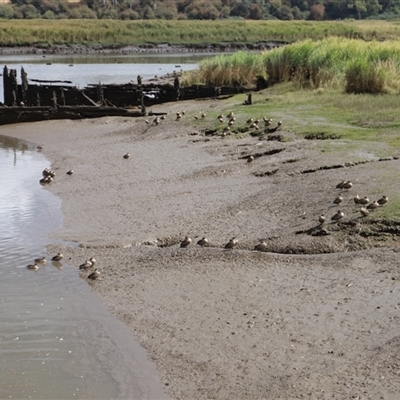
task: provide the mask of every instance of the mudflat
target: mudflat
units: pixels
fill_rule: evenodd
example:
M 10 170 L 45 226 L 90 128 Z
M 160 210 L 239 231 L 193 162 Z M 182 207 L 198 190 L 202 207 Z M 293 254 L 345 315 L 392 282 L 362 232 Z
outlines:
M 397 191 L 392 179 L 399 166 L 398 157 L 381 159 L 370 150 L 357 149 L 357 163 L 349 159 L 349 152 L 320 153 L 311 141 L 296 138 L 283 124 L 274 135 L 213 134 L 208 118 L 220 111 L 226 116 L 231 106 L 237 122 L 243 124 L 240 103 L 208 100 L 165 104 L 153 108 L 153 112 L 165 113 L 165 119 L 112 117 L 75 121 L 63 120 L 4 126 L 0 128 L 0 134 L 20 138 L 44 146 L 42 150 L 57 175 L 46 188 L 62 199 L 63 224 L 52 236 L 57 239 L 76 242 L 80 247 L 53 245 L 48 249 L 50 254 L 61 251 L 80 274 L 78 266 L 94 255 L 100 278 L 88 282 L 110 311 L 129 327 L 157 367 L 167 394 L 176 399 L 397 399 L 400 391 L 399 280 L 397 226 L 381 226 L 379 234 L 373 235 L 372 216 L 363 217 L 353 199 L 356 194 L 376 200 L 385 194 L 390 199 Z M 342 189 L 335 187 L 343 180 L 352 182 L 352 189 Z M 331 219 L 340 209 L 345 216 L 337 221 Z M 238 241 L 231 249 L 224 248 L 233 237 Z M 192 240 L 188 246 L 180 247 L 186 235 Z M 203 236 L 209 241 L 203 246 L 196 244 Z M 339 206 L 333 202 L 340 194 L 343 199 Z M 327 222 L 320 224 L 319 217 L 323 214 Z M 333 146 L 346 146 L 338 139 Z M 178 120 L 175 112 L 184 112 Z

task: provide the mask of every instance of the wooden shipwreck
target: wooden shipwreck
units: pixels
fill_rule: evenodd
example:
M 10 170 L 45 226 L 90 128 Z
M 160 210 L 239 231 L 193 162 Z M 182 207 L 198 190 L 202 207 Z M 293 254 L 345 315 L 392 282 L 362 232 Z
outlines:
M 17 72 L 13 69 L 9 69 L 5 66 L 3 72 L 4 94 L 4 104 L 0 106 L 0 125 L 21 122 L 28 122 L 53 119 L 72 119 L 93 118 L 107 116 L 117 116 L 136 117 L 146 115 L 147 107 L 158 104 L 174 101 L 208 98 L 231 95 L 247 91 L 246 89 L 236 86 L 226 86 L 220 87 L 201 85 L 197 85 L 186 87 L 180 85 L 178 75 L 172 83 L 161 84 L 155 83 L 142 84 L 141 78 L 137 77 L 137 83 L 117 84 L 93 84 L 81 89 L 75 86 L 69 81 L 56 81 L 29 79 L 23 68 L 21 68 L 21 84 L 17 83 Z

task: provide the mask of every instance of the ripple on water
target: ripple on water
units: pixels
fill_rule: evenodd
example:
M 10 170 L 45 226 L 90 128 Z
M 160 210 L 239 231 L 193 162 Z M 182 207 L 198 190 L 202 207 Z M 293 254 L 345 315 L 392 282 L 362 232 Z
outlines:
M 0 312 L 1 316 L 0 341 L 1 354 L 0 363 L 0 374 L 2 381 L 0 388 L 0 398 L 31 398 L 60 399 L 83 398 L 110 399 L 123 396 L 127 398 L 147 398 L 151 391 L 146 385 L 158 386 L 154 367 L 149 364 L 147 373 L 149 377 L 145 384 L 136 377 L 134 372 L 138 365 L 138 359 L 143 366 L 148 364 L 144 350 L 137 345 L 128 329 L 108 313 L 84 280 L 80 279 L 77 270 L 65 263 L 40 265 L 37 272 L 26 269 L 27 265 L 33 263 L 35 258 L 46 255 L 45 246 L 51 242 L 46 236 L 59 227 L 62 221 L 60 200 L 54 196 L 39 184 L 42 169 L 50 166 L 44 155 L 34 150 L 36 146 L 0 136 L 0 234 Z M 161 389 L 156 390 L 163 397 Z

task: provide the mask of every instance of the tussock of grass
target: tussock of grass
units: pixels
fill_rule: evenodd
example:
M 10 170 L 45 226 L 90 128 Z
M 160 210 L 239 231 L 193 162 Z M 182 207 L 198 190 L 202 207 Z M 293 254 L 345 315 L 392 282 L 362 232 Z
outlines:
M 244 84 L 256 84 L 258 77 L 266 78 L 270 84 L 290 81 L 296 83 L 298 88 L 324 89 L 337 88 L 349 93 L 369 93 L 373 94 L 392 93 L 400 93 L 400 43 L 396 41 L 379 42 L 375 41 L 367 42 L 360 40 L 332 37 L 316 41 L 309 39 L 289 45 L 260 53 L 248 53 L 242 52 L 232 55 L 225 55 L 206 60 L 200 65 L 200 69 L 190 75 L 186 82 L 195 82 L 210 83 L 218 85 L 239 83 Z

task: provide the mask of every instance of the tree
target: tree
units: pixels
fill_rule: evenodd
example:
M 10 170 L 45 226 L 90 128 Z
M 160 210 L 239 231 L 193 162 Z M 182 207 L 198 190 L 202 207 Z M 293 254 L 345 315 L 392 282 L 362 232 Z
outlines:
M 260 20 L 264 19 L 263 12 L 261 8 L 258 4 L 254 3 L 252 4 L 251 4 L 249 8 L 247 17 L 250 19 L 255 20 Z
M 282 20 L 293 20 L 294 18 L 292 11 L 290 7 L 286 5 L 282 5 L 279 9 L 276 10 L 275 15 L 278 18 Z
M 324 17 L 325 12 L 325 8 L 323 4 L 314 4 L 310 9 L 310 13 L 309 18 L 313 20 L 322 20 Z

